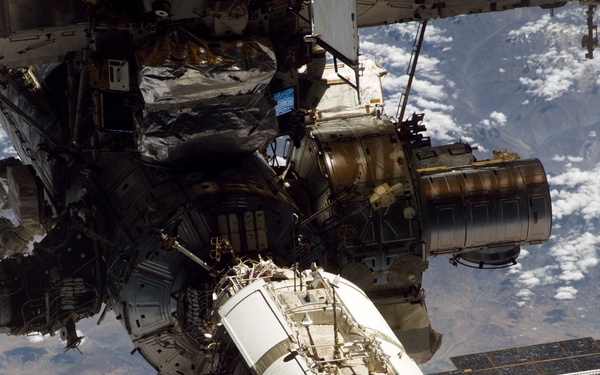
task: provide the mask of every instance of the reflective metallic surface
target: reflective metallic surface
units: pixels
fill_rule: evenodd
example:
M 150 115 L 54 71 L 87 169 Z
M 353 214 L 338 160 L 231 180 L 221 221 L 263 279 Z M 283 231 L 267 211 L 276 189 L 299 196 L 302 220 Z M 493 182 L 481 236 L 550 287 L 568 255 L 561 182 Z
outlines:
M 551 202 L 545 172 L 539 160 L 521 160 L 511 162 L 478 162 L 469 167 L 463 167 L 435 172 L 421 172 L 419 181 L 424 193 L 422 204 L 426 211 L 426 249 L 430 254 L 439 254 L 449 250 L 453 252 L 459 247 L 465 253 L 494 247 L 515 246 L 525 243 L 537 243 L 546 240 L 550 234 L 551 224 Z
M 385 115 L 382 79 L 387 73 L 376 61 L 357 61 L 357 27 L 533 6 L 557 6 L 555 1 L 446 1 L 445 6 L 433 1 L 337 1 L 333 2 L 208 0 L 182 1 L 96 0 L 52 2 L 7 0 L 0 3 L 0 121 L 20 157 L 0 164 L 0 204 L 12 206 L 19 223 L 0 219 L 0 330 L 5 334 L 58 333 L 72 350 L 81 343 L 75 323 L 99 312 L 103 303 L 122 322 L 136 350 L 161 374 L 236 374 L 327 373 L 420 374 L 415 362 L 426 362 L 440 346 L 441 338 L 429 322 L 422 283 L 430 256 L 449 254 L 452 262 L 492 269 L 514 264 L 522 245 L 547 241 L 551 222 L 550 196 L 544 171 L 538 160 L 522 160 L 503 149 L 492 160 L 476 161 L 468 144 L 432 146 L 420 113 L 400 122 Z M 335 65 L 327 65 L 326 51 L 336 57 Z M 38 243 L 32 243 L 35 234 L 45 237 Z

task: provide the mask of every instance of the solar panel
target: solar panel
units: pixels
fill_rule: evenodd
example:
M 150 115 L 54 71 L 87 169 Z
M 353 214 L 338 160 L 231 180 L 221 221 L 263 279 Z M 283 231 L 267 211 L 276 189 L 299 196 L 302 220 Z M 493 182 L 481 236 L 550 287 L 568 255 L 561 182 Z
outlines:
M 457 369 L 465 371 L 466 370 L 470 371 L 484 369 L 493 368 L 493 365 L 485 353 L 479 353 L 475 354 L 471 354 L 463 356 L 450 358 L 451 360 L 457 368 Z
M 470 372 L 469 373 L 469 374 L 478 375 L 496 375 L 498 374 L 496 370 L 492 369 L 489 369 L 485 370 L 481 370 Z
M 494 366 L 498 367 L 503 366 L 520 364 L 527 363 L 527 357 L 517 348 L 508 349 L 490 352 L 488 354 L 489 359 L 490 359 Z
M 569 357 L 581 356 L 591 354 L 600 353 L 600 348 L 597 344 L 593 339 L 588 337 L 589 338 L 584 338 L 565 341 L 559 343 Z
M 548 375 L 567 374 L 573 372 L 577 372 L 578 370 L 577 368 L 570 359 L 559 359 L 561 360 L 546 361 L 538 362 L 536 364 L 542 375 Z
M 600 369 L 600 342 L 589 338 L 575 339 L 529 346 L 452 357 L 451 361 L 458 370 L 431 375 L 460 375 L 464 374 L 477 375 L 558 375 Z
M 539 375 L 535 368 L 533 364 L 525 364 L 523 365 L 503 367 L 497 369 L 499 374 L 504 375 Z
M 592 355 L 574 358 L 573 357 L 573 361 L 580 371 L 585 371 L 598 369 L 600 365 L 600 354 L 595 354 L 597 355 Z
M 567 356 L 565 352 L 561 348 L 557 342 L 542 344 L 525 347 L 522 348 L 533 361 L 539 361 L 559 358 L 563 358 Z

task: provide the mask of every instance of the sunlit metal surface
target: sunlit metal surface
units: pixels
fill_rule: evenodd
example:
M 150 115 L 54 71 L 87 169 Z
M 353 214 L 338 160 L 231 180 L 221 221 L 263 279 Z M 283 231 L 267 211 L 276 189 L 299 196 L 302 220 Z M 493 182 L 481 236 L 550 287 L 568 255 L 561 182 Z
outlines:
M 522 160 L 524 161 L 504 162 L 475 163 L 471 166 L 438 171 L 420 173 L 420 184 L 424 194 L 422 205 L 428 219 L 424 220 L 426 237 L 425 241 L 427 252 L 433 254 L 443 253 L 447 250 L 462 249 L 466 253 L 492 247 L 513 246 L 525 243 L 536 243 L 547 240 L 551 227 L 551 203 L 545 172 L 539 160 Z
M 138 352 L 160 373 L 278 374 L 282 372 L 420 374 L 413 360 L 426 362 L 440 346 L 442 336 L 433 330 L 425 305 L 422 283 L 429 257 L 448 253 L 454 263 L 468 263 L 479 268 L 495 268 L 516 263 L 520 245 L 543 242 L 549 237 L 551 211 L 547 181 L 537 160 L 520 160 L 504 150 L 488 161 L 477 161 L 466 143 L 432 147 L 421 113 L 399 123 L 385 115 L 382 79 L 388 72 L 374 61 L 354 61 L 358 27 L 530 6 L 560 6 L 552 1 L 372 1 L 312 2 L 280 0 L 260 2 L 235 0 L 207 1 L 75 0 L 53 4 L 40 0 L 0 2 L 0 120 L 21 159 L 1 164 L 28 172 L 28 179 L 18 178 L 12 170 L 0 168 L 0 179 L 9 191 L 0 192 L 18 214 L 19 223 L 0 221 L 2 255 L 11 257 L 0 261 L 0 331 L 11 334 L 60 332 L 70 350 L 82 342 L 74 324 L 98 312 L 103 302 L 116 313 Z M 310 41 L 321 37 L 327 50 L 342 52 L 351 62 L 327 65 L 325 51 Z M 24 254 L 37 231 L 47 233 L 30 254 Z M 268 144 L 281 139 L 293 151 L 282 154 Z M 344 20 L 345 29 L 328 23 L 332 13 Z M 264 331 L 265 339 L 256 345 L 256 337 Z

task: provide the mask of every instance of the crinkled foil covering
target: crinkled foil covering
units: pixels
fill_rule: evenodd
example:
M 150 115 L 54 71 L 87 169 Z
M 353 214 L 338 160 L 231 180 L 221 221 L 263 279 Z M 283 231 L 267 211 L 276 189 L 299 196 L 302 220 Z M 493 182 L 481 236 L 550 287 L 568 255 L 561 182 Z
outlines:
M 139 85 L 145 105 L 141 114 L 137 116 L 137 146 L 140 153 L 155 160 L 168 161 L 215 152 L 244 152 L 255 151 L 265 146 L 276 136 L 278 129 L 273 103 L 265 97 L 264 93 L 276 70 L 276 59 L 268 41 L 255 39 L 218 41 L 206 41 L 181 28 L 174 28 L 166 33 L 155 42 L 142 47 L 135 53 L 140 71 Z
M 261 94 L 229 96 L 211 100 L 197 106 L 175 110 L 145 111 L 143 124 L 138 124 L 137 140 L 138 150 L 142 155 L 160 161 L 169 161 L 211 153 L 238 152 L 250 152 L 258 150 L 268 145 L 277 134 L 278 130 L 274 106 Z

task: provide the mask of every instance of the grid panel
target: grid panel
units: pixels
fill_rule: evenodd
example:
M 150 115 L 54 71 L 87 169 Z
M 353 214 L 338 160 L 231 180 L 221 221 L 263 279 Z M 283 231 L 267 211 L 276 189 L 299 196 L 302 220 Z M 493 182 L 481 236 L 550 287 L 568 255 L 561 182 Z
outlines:
M 581 371 L 595 370 L 600 368 L 600 354 L 595 354 L 597 355 L 592 355 L 574 358 L 572 360 L 578 368 L 580 372 Z
M 572 357 L 593 354 L 600 354 L 600 348 L 593 339 L 588 337 L 589 338 L 583 338 L 565 341 L 559 342 L 559 344 L 563 349 L 568 356 Z
M 477 353 L 463 356 L 455 357 L 451 358 L 451 360 L 457 368 L 457 369 L 465 371 L 466 370 L 477 370 L 493 368 L 494 366 L 488 358 L 485 353 Z
M 497 373 L 496 369 L 486 369 L 484 370 L 480 370 L 471 372 L 468 374 L 479 375 L 498 375 L 498 371 Z
M 522 348 L 529 357 L 531 362 L 562 358 L 568 357 L 562 349 L 557 342 L 549 343 L 536 345 L 524 347 Z
M 509 349 L 501 350 L 487 353 L 489 358 L 493 364 L 493 365 L 497 367 L 527 363 L 527 358 L 519 348 L 513 348 Z
M 502 350 L 452 357 L 451 360 L 458 370 L 431 375 L 460 375 L 464 374 L 483 375 L 554 375 L 572 373 L 583 371 L 600 370 L 600 342 L 589 338 L 576 339 Z
M 565 374 L 579 371 L 577 369 L 577 368 L 570 359 L 558 359 L 560 360 L 546 361 L 536 363 L 536 365 L 540 371 L 541 375 L 550 375 Z
M 496 369 L 500 375 L 539 375 L 533 364 L 523 364 L 525 365 L 511 366 L 504 367 Z

